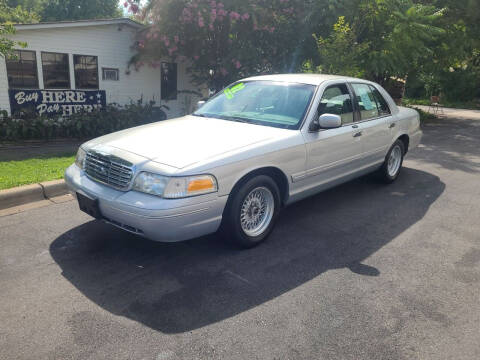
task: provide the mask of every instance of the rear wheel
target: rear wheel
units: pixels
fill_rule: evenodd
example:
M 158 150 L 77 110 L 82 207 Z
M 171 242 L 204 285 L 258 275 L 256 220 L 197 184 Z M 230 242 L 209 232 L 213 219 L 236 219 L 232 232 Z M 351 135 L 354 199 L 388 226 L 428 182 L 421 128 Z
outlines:
M 260 175 L 249 180 L 240 186 L 229 201 L 223 217 L 223 234 L 227 239 L 244 248 L 250 248 L 257 245 L 266 239 L 273 229 L 280 207 L 280 195 L 278 187 L 274 180 L 268 176 L 264 175 Z
M 401 170 L 404 156 L 405 152 L 405 148 L 403 142 L 398 139 L 392 146 L 389 151 L 382 166 L 379 171 L 379 173 L 383 181 L 387 183 L 391 183 L 396 180 Z

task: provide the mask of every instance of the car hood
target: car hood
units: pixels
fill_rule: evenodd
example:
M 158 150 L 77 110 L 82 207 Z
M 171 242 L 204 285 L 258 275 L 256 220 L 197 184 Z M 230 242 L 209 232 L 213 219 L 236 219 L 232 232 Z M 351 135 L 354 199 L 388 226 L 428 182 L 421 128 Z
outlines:
M 242 148 L 290 133 L 290 130 L 211 118 L 205 118 L 193 116 L 186 116 L 181 118 L 163 121 L 133 128 L 110 134 L 90 141 L 85 145 L 90 149 L 111 147 L 132 153 L 156 162 L 180 169 L 222 154 L 238 150 Z

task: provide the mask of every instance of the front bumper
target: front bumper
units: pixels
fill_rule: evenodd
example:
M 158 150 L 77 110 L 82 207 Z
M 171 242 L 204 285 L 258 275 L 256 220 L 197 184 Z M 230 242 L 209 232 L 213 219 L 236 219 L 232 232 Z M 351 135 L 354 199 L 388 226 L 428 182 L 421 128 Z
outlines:
M 104 220 L 127 231 L 135 233 L 155 241 L 173 242 L 186 240 L 216 232 L 220 225 L 223 211 L 227 202 L 228 196 L 219 197 L 217 193 L 182 199 L 165 199 L 135 191 L 119 191 L 90 179 L 83 171 L 74 164 L 65 171 L 65 181 L 70 190 L 74 193 L 79 193 L 92 199 L 98 199 L 98 204 Z

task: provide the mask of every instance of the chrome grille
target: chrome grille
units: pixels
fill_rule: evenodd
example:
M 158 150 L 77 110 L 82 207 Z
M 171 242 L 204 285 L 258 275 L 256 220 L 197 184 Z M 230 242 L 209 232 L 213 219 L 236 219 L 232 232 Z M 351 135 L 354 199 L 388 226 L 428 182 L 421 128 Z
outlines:
M 126 190 L 129 186 L 132 179 L 133 172 L 131 164 L 121 159 L 107 155 L 101 154 L 94 152 L 87 152 L 84 167 L 84 171 L 90 178 L 111 186 L 120 190 Z

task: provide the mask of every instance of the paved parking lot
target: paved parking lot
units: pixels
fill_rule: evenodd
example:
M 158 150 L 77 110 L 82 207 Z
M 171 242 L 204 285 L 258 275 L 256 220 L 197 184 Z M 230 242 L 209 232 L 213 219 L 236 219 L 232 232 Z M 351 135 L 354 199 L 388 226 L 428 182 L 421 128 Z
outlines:
M 75 202 L 54 205 L 0 218 L 0 359 L 367 359 L 480 359 L 480 120 L 468 113 L 458 119 L 439 119 L 424 126 L 425 136 L 421 147 L 410 153 L 398 182 L 389 186 L 380 185 L 371 177 L 365 177 L 296 204 L 284 210 L 276 229 L 267 243 L 253 250 L 239 251 L 228 246 L 215 236 L 174 244 L 152 243 L 97 222 L 80 213 Z

